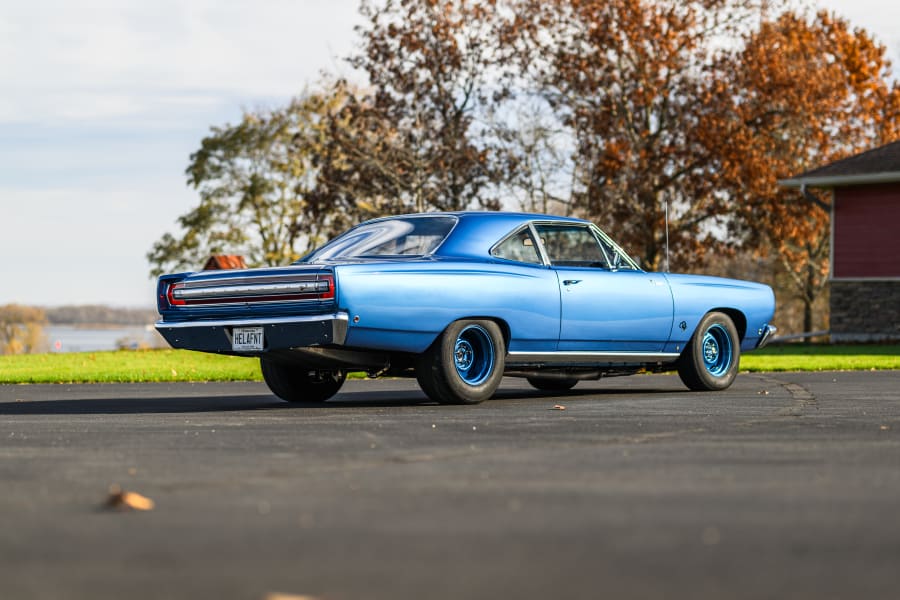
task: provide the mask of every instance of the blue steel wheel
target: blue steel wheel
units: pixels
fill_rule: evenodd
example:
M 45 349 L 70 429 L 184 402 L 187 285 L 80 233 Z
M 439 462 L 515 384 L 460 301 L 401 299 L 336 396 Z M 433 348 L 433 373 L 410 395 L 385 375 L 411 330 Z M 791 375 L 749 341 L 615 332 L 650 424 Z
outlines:
M 474 404 L 490 398 L 496 390 L 502 378 L 505 361 L 505 344 L 501 329 L 493 320 L 461 320 L 450 324 L 434 343 L 416 362 L 416 376 L 421 387 L 431 399 L 443 404 Z
M 495 349 L 489 333 L 481 325 L 473 324 L 467 326 L 458 334 L 454 346 L 454 360 L 457 373 L 464 383 L 471 386 L 481 385 L 493 371 L 495 360 Z
M 701 320 L 678 362 L 677 366 L 679 375 L 688 388 L 699 391 L 710 391 L 727 389 L 733 382 L 739 369 L 740 349 L 740 340 L 733 322 L 729 316 L 720 312 L 710 312 Z
M 727 372 L 730 367 L 733 360 L 733 350 L 731 340 L 727 331 L 722 325 L 717 323 L 709 327 L 704 334 L 702 342 L 702 350 L 704 366 L 709 373 L 716 377 L 720 377 Z

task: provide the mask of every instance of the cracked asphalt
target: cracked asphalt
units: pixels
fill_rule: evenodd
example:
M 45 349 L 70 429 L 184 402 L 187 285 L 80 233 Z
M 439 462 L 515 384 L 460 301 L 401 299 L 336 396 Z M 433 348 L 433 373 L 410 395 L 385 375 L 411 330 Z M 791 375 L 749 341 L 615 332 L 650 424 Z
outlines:
M 477 406 L 431 406 L 412 381 L 350 381 L 333 401 L 320 405 L 291 405 L 278 401 L 259 383 L 0 386 L 0 599 L 194 598 L 257 599 L 303 596 L 319 599 L 641 598 L 900 598 L 900 372 L 828 373 L 741 374 L 732 388 L 722 393 L 689 393 L 673 375 L 638 376 L 580 383 L 570 394 L 550 395 L 533 392 L 523 381 L 506 379 L 496 399 Z M 114 510 L 103 505 L 113 483 L 152 499 L 151 511 Z

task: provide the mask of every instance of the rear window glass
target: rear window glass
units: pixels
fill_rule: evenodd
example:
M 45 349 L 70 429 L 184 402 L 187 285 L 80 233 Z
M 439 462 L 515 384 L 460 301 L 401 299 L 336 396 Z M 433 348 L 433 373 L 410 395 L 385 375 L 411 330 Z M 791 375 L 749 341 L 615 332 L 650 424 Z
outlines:
M 417 256 L 430 254 L 437 249 L 453 228 L 457 218 L 449 216 L 422 216 L 420 217 L 403 217 L 381 220 L 361 225 L 339 236 L 305 258 L 301 262 L 312 262 L 324 260 L 360 257 Z

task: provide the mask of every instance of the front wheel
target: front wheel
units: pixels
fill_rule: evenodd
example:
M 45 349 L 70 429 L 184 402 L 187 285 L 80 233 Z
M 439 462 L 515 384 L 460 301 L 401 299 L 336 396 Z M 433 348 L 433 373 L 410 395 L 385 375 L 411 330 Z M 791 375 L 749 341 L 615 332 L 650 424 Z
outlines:
M 429 398 L 443 404 L 476 404 L 491 397 L 498 387 L 503 376 L 505 360 L 505 342 L 500 328 L 495 322 L 487 320 L 462 320 L 452 323 L 419 359 L 416 366 L 416 374 L 419 384 Z
M 336 394 L 344 383 L 347 374 L 343 371 L 333 371 L 313 370 L 299 366 L 276 362 L 260 358 L 260 364 L 263 377 L 270 390 L 281 399 L 290 402 L 323 402 Z
M 709 391 L 724 390 L 732 384 L 738 372 L 740 357 L 740 343 L 736 329 L 730 316 L 719 312 L 711 312 L 703 317 L 678 362 L 677 366 L 679 375 L 684 384 L 692 390 L 699 391 Z

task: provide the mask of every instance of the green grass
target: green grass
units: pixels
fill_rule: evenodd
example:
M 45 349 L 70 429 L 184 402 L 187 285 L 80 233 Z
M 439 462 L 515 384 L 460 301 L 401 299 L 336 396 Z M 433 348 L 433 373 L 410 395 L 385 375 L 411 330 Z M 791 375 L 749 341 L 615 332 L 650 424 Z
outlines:
M 252 358 L 232 357 L 180 350 L 148 350 L 144 351 L 127 351 L 0 356 L 0 383 L 53 383 L 242 381 L 261 380 L 258 361 Z M 900 370 L 900 345 L 786 345 L 770 347 L 743 355 L 741 359 L 742 371 L 812 371 L 835 370 Z
M 886 345 L 824 345 L 790 344 L 770 346 L 741 356 L 741 371 L 815 371 L 848 370 L 900 370 L 900 344 Z
M 111 382 L 225 381 L 261 380 L 258 360 L 253 358 L 233 357 L 181 350 L 148 350 L 130 351 L 121 351 L 0 356 L 0 383 L 86 383 Z

